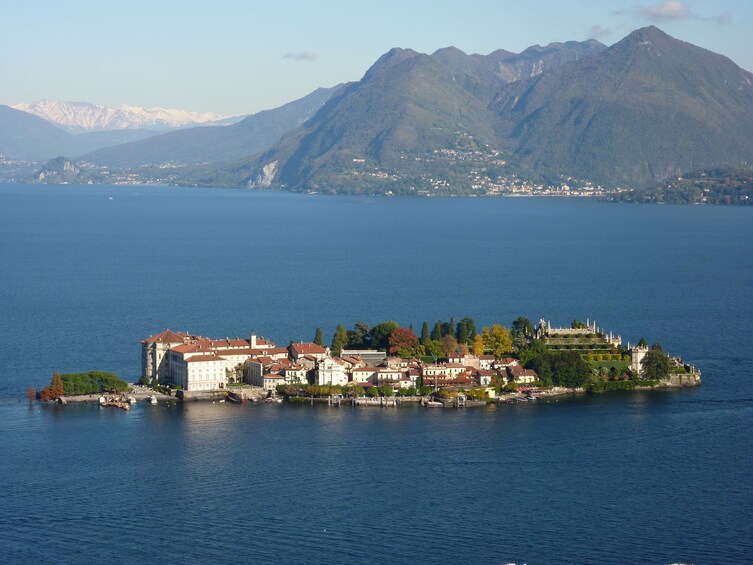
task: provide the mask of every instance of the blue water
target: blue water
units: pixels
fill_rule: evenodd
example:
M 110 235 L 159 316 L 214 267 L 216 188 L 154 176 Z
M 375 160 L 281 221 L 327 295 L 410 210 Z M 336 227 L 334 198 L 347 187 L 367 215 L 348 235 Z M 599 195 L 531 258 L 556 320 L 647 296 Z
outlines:
M 0 562 L 342 562 L 745 563 L 753 556 L 753 499 L 750 476 L 753 465 L 753 210 L 744 208 L 614 205 L 582 200 L 522 199 L 416 199 L 336 198 L 239 191 L 146 187 L 0 186 L 0 482 Z M 253 330 L 280 343 L 312 338 L 317 325 L 330 337 L 336 325 L 393 319 L 405 325 L 469 315 L 480 325 L 510 322 L 519 315 L 565 324 L 588 316 L 634 342 L 643 336 L 702 368 L 705 383 L 699 389 L 662 393 L 600 395 L 543 404 L 460 411 L 399 410 L 209 404 L 138 406 L 129 413 L 79 406 L 28 405 L 25 388 L 45 385 L 54 371 L 111 370 L 131 380 L 139 377 L 139 340 L 166 327 L 217 337 L 244 336 Z

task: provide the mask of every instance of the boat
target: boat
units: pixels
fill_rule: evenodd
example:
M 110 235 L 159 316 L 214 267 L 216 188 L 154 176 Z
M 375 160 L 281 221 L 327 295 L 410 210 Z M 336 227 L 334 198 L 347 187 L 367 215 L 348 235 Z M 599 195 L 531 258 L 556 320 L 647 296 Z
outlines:
M 158 403 L 157 399 L 155 395 L 150 395 L 147 399 L 150 404 L 155 405 Z
M 137 401 L 135 397 L 131 396 L 129 397 L 128 398 L 128 403 L 132 405 L 136 403 Z
M 115 397 L 107 397 L 101 396 L 99 399 L 99 405 L 105 407 L 113 407 L 120 408 L 127 411 L 130 410 L 131 406 L 127 400 L 122 397 L 117 398 Z

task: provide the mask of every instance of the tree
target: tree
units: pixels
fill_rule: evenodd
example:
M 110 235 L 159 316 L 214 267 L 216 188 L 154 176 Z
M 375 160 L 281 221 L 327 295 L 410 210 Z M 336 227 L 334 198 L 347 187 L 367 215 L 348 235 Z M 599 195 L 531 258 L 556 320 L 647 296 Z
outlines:
M 521 316 L 512 322 L 511 333 L 520 333 L 528 339 L 533 339 L 535 331 L 533 323 L 526 317 Z
M 371 347 L 375 349 L 387 351 L 389 344 L 389 337 L 392 331 L 400 327 L 395 321 L 387 321 L 377 325 L 371 330 L 370 337 Z
M 440 340 L 443 335 L 442 330 L 442 323 L 441 321 L 437 321 L 434 326 L 431 332 L 430 336 L 431 340 L 437 341 Z
M 320 327 L 317 327 L 315 332 L 315 336 L 313 341 L 316 345 L 323 346 L 323 336 L 322 331 Z
M 400 356 L 406 357 L 414 354 L 418 343 L 418 339 L 411 329 L 398 327 L 391 331 L 388 339 L 389 345 L 389 352 L 395 354 L 400 354 Z
M 46 401 L 59 399 L 65 392 L 61 375 L 55 372 L 51 380 L 51 384 L 43 388 L 40 392 L 40 400 Z
M 441 340 L 442 345 L 442 349 L 445 356 L 448 356 L 456 352 L 458 345 L 457 341 L 452 334 L 448 334 L 443 336 Z
M 372 386 L 366 390 L 366 395 L 372 398 L 378 397 L 379 395 L 379 391 L 378 387 L 374 386 Z
M 506 353 L 512 352 L 512 342 L 509 330 L 498 324 L 494 324 L 491 328 L 484 327 L 482 333 L 482 339 L 486 350 L 491 350 L 496 358 L 500 358 Z
M 428 324 L 425 320 L 422 326 L 420 342 L 424 346 L 428 344 L 429 340 L 431 339 Z
M 511 334 L 514 351 L 520 353 L 528 347 L 530 342 L 534 338 L 535 329 L 532 322 L 528 319 L 521 316 L 512 322 Z
M 444 354 L 444 350 L 443 343 L 440 337 L 440 340 L 431 340 L 425 347 L 426 354 L 435 358 L 441 358 Z
M 368 349 L 370 346 L 370 327 L 366 324 L 360 321 L 354 325 L 354 330 L 348 331 L 348 349 Z
M 30 402 L 33 401 L 36 397 L 36 392 L 34 388 L 30 386 L 27 390 L 27 398 Z
M 557 385 L 572 388 L 584 387 L 588 382 L 591 375 L 591 370 L 590 366 L 581 356 L 578 352 L 572 351 L 568 351 L 555 354 L 550 354 L 554 383 Z
M 382 397 L 393 397 L 394 395 L 394 390 L 392 386 L 390 385 L 384 385 L 380 387 L 378 387 L 378 390 Z
M 456 337 L 459 344 L 472 345 L 477 332 L 475 323 L 472 318 L 465 317 L 457 325 Z
M 333 336 L 331 345 L 332 355 L 336 356 L 340 355 L 342 350 L 347 346 L 348 342 L 348 337 L 347 332 L 343 325 L 338 325 Z
M 654 344 L 641 361 L 642 369 L 642 378 L 650 380 L 661 380 L 667 378 L 671 369 L 671 362 L 667 354 L 662 351 L 660 346 L 655 348 L 659 344 Z
M 473 346 L 473 352 L 476 356 L 480 356 L 484 354 L 484 344 L 482 336 L 478 334 L 474 337 Z
M 645 337 L 641 337 L 640 341 L 638 343 L 638 347 L 645 348 L 649 347 L 648 346 L 648 343 Z
M 443 324 L 443 336 L 447 335 L 451 335 L 455 338 L 456 328 L 454 321 L 454 318 L 451 318 L 449 322 L 447 324 Z

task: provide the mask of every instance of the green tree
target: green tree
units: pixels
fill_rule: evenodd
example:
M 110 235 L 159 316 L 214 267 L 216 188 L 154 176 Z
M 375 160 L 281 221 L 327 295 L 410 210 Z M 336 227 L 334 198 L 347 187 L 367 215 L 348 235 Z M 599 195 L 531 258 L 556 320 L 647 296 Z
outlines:
M 400 327 L 395 321 L 387 321 L 374 326 L 371 331 L 370 336 L 371 347 L 380 350 L 387 351 L 389 344 L 389 338 L 392 331 Z
M 333 336 L 331 345 L 332 355 L 336 356 L 340 355 L 342 350 L 347 346 L 348 342 L 348 337 L 347 332 L 343 325 L 338 325 Z
M 667 378 L 671 369 L 671 362 L 667 354 L 663 352 L 660 346 L 655 349 L 656 343 L 645 355 L 641 362 L 642 368 L 642 378 L 650 380 L 659 380 Z
M 457 325 L 456 338 L 459 344 L 473 345 L 474 339 L 477 334 L 476 326 L 474 320 L 471 318 L 467 317 L 462 319 Z
M 430 336 L 431 340 L 437 341 L 440 340 L 443 335 L 442 330 L 442 323 L 441 321 L 437 321 L 434 326 L 431 332 Z
M 638 347 L 642 347 L 646 348 L 648 347 L 648 343 L 645 337 L 641 337 L 640 341 L 638 343 Z
M 535 329 L 532 322 L 528 319 L 522 316 L 513 321 L 511 329 L 511 336 L 513 344 L 513 348 L 515 352 L 519 353 L 526 349 L 529 345 L 534 336 Z
M 582 358 L 580 354 L 574 351 L 567 351 L 549 355 L 553 374 L 554 384 L 565 387 L 572 388 L 584 387 L 589 381 L 591 374 L 591 369 L 589 364 Z
M 426 354 L 435 358 L 440 358 L 444 356 L 444 347 L 440 337 L 440 340 L 430 340 L 429 344 L 425 348 Z
M 451 335 L 455 338 L 456 328 L 454 321 L 454 318 L 451 318 L 449 322 L 447 324 L 443 324 L 443 336 L 447 335 Z
M 315 333 L 314 339 L 313 341 L 316 345 L 323 346 L 323 336 L 322 331 L 320 327 L 317 327 Z
M 394 395 L 394 390 L 392 386 L 390 385 L 384 385 L 378 388 L 381 395 L 381 396 L 386 397 L 393 397 Z
M 422 326 L 420 341 L 421 345 L 427 345 L 430 339 L 431 339 L 428 324 L 425 320 Z
M 370 346 L 370 327 L 366 324 L 360 321 L 355 324 L 355 325 L 353 330 L 348 331 L 348 349 L 368 349 Z
M 369 397 L 374 398 L 379 396 L 379 391 L 378 387 L 374 386 L 370 387 L 366 390 L 366 395 Z

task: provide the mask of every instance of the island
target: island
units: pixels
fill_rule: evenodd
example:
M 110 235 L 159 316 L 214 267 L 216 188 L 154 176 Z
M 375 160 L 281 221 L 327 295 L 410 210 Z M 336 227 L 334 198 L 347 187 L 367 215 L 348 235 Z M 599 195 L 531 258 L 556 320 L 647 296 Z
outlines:
M 350 331 L 338 325 L 329 346 L 325 346 L 321 329 L 316 327 L 313 342 L 291 342 L 283 348 L 251 331 L 249 338 L 215 339 L 167 329 L 142 340 L 142 374 L 138 384 L 129 385 L 111 373 L 54 374 L 51 384 L 39 391 L 29 388 L 29 397 L 45 401 L 97 401 L 102 405 L 123 407 L 139 400 L 212 401 L 325 402 L 331 404 L 378 405 L 420 402 L 426 406 L 483 405 L 490 402 L 525 402 L 552 395 L 692 387 L 701 384 L 701 371 L 679 358 L 668 355 L 657 342 L 650 346 L 643 337 L 634 346 L 590 320 L 573 320 L 569 326 L 557 327 L 542 318 L 536 327 L 528 318 L 518 317 L 509 328 L 497 323 L 478 332 L 473 318 L 435 322 L 431 330 L 425 321 L 418 336 L 411 327 L 403 327 L 391 320 L 372 326 L 358 321 Z

